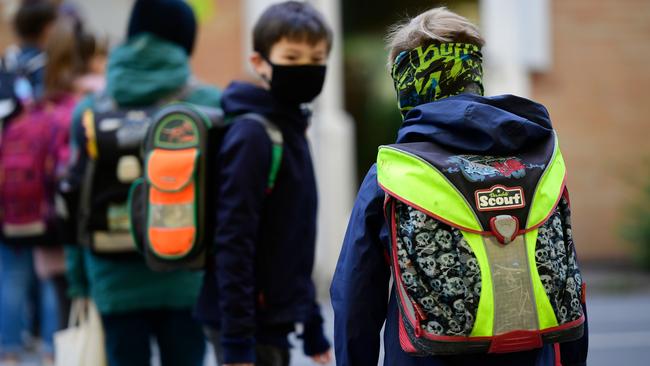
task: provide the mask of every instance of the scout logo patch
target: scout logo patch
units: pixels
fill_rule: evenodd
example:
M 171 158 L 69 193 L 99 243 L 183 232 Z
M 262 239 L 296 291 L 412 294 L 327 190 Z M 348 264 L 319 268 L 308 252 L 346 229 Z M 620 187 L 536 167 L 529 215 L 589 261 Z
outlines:
M 525 200 L 523 190 L 521 187 L 507 187 L 500 185 L 496 185 L 489 189 L 477 190 L 475 193 L 476 204 L 479 211 L 484 211 L 501 210 L 522 208 L 525 207 Z

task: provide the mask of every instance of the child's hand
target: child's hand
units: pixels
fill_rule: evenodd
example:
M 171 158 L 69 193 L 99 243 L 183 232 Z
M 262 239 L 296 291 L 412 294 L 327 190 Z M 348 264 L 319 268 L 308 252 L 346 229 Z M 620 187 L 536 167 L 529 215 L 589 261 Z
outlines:
M 314 362 L 318 364 L 323 365 L 329 364 L 332 360 L 331 349 L 330 349 L 326 351 L 326 352 L 312 356 L 311 357 L 311 358 Z

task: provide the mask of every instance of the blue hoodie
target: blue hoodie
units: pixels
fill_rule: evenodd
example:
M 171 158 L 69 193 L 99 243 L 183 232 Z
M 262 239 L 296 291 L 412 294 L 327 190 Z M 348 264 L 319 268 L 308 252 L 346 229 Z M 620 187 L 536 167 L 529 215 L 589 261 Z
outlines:
M 533 366 L 555 366 L 557 356 L 564 366 L 586 365 L 588 328 L 581 340 L 560 345 L 561 351 L 556 355 L 555 347 L 550 345 L 537 350 L 508 354 L 419 357 L 408 356 L 401 348 L 398 336 L 398 308 L 395 295 L 389 288 L 390 269 L 384 254 L 389 245 L 389 231 L 385 222 L 383 210 L 384 193 L 377 184 L 376 166 L 372 166 L 360 188 L 350 220 L 331 288 L 331 293 L 335 316 L 335 345 L 337 366 L 377 366 L 380 346 L 380 331 L 385 322 L 384 338 L 385 366 L 453 366 L 458 365 Z M 397 143 L 426 141 L 467 153 L 499 155 L 513 153 L 528 145 L 546 137 L 553 131 L 548 114 L 543 106 L 528 100 L 510 95 L 491 97 L 463 94 L 419 106 L 408 112 L 398 134 Z
M 271 162 L 272 143 L 263 126 L 259 123 L 244 116 L 235 118 L 225 134 L 216 160 L 217 182 L 216 208 L 215 261 L 205 278 L 197 313 L 200 319 L 219 331 L 224 352 L 224 363 L 239 363 L 254 362 L 254 343 L 290 348 L 287 337 L 297 322 L 304 324 L 304 350 L 307 355 L 321 354 L 330 348 L 324 337 L 320 310 L 315 300 L 315 288 L 311 279 L 315 250 L 317 199 L 316 184 L 309 147 L 305 133 L 308 126 L 308 115 L 297 106 L 288 106 L 278 103 L 268 91 L 247 83 L 234 82 L 225 90 L 222 99 L 222 106 L 226 115 L 231 117 L 253 112 L 265 116 L 281 129 L 284 141 L 282 158 L 273 192 L 266 192 Z

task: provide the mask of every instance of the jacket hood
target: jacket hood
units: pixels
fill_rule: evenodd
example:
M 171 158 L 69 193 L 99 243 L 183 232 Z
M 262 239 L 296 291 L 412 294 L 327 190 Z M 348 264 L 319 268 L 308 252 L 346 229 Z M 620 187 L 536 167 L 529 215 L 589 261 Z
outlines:
M 170 95 L 185 85 L 190 76 L 190 70 L 188 56 L 182 48 L 148 33 L 144 33 L 129 40 L 114 50 L 109 57 L 107 69 L 107 93 L 120 105 L 150 105 L 161 99 Z
M 546 107 L 527 99 L 511 95 L 488 97 L 469 94 L 463 94 L 421 105 L 409 111 L 398 133 L 397 143 L 429 141 L 453 150 L 476 154 L 497 155 L 514 153 L 529 145 L 534 144 L 551 136 L 553 130 Z
M 238 115 L 248 113 L 257 113 L 269 117 L 275 124 L 282 125 L 288 124 L 296 128 L 304 130 L 307 129 L 309 113 L 298 106 L 290 106 L 281 104 L 273 97 L 269 91 L 253 84 L 245 82 L 236 81 L 231 83 L 224 91 L 222 97 L 222 107 L 226 115 Z

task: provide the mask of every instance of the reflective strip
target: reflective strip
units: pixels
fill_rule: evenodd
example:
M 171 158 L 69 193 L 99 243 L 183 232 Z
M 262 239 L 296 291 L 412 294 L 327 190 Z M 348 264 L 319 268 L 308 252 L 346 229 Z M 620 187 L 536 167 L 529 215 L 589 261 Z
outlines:
M 410 205 L 434 215 L 438 219 L 461 227 L 469 231 L 481 232 L 482 228 L 474 212 L 467 202 L 464 196 L 448 181 L 446 177 L 433 166 L 417 156 L 390 147 L 384 146 L 379 149 L 377 161 L 377 179 L 382 188 L 392 195 Z
M 537 267 L 535 254 L 538 232 L 537 228 L 525 234 L 528 262 L 529 262 L 530 272 L 538 318 L 539 329 L 543 330 L 548 328 L 555 327 L 559 325 L 553 309 L 551 305 L 550 300 L 547 295 L 540 278 Z
M 105 231 L 95 231 L 93 234 L 93 247 L 95 252 L 102 253 L 107 253 L 128 252 L 135 251 L 136 248 L 132 237 L 128 231 L 111 232 Z
M 527 223 L 525 229 L 529 229 L 543 224 L 554 210 L 561 196 L 564 185 L 566 173 L 566 167 L 558 144 L 557 135 L 555 138 L 555 146 L 553 156 L 549 165 L 543 174 L 537 185 L 531 204 Z
M 494 324 L 493 335 L 498 336 L 511 332 L 524 330 L 531 331 L 538 329 L 538 320 L 528 264 L 527 252 L 524 237 L 520 235 L 513 241 L 506 245 L 502 245 L 492 236 L 483 237 L 490 262 L 492 279 L 494 290 Z
M 88 109 L 83 112 L 82 119 L 82 124 L 84 128 L 85 133 L 87 142 L 86 143 L 86 149 L 89 157 L 94 160 L 98 160 L 98 150 L 96 138 L 95 127 L 95 122 L 94 113 L 92 109 Z
M 194 227 L 194 201 L 186 204 L 163 204 L 159 205 L 153 204 L 149 206 L 151 218 L 149 224 L 150 227 L 161 228 L 173 228 Z
M 475 322 L 470 336 L 474 337 L 489 336 L 493 336 L 494 316 L 494 303 L 493 286 L 490 265 L 482 236 L 477 234 L 461 231 L 464 237 L 477 259 L 479 265 L 481 276 L 481 293 Z
M 45 234 L 46 230 L 46 226 L 45 222 L 41 221 L 32 222 L 23 224 L 3 223 L 3 232 L 5 236 L 10 237 L 26 237 L 40 235 Z

